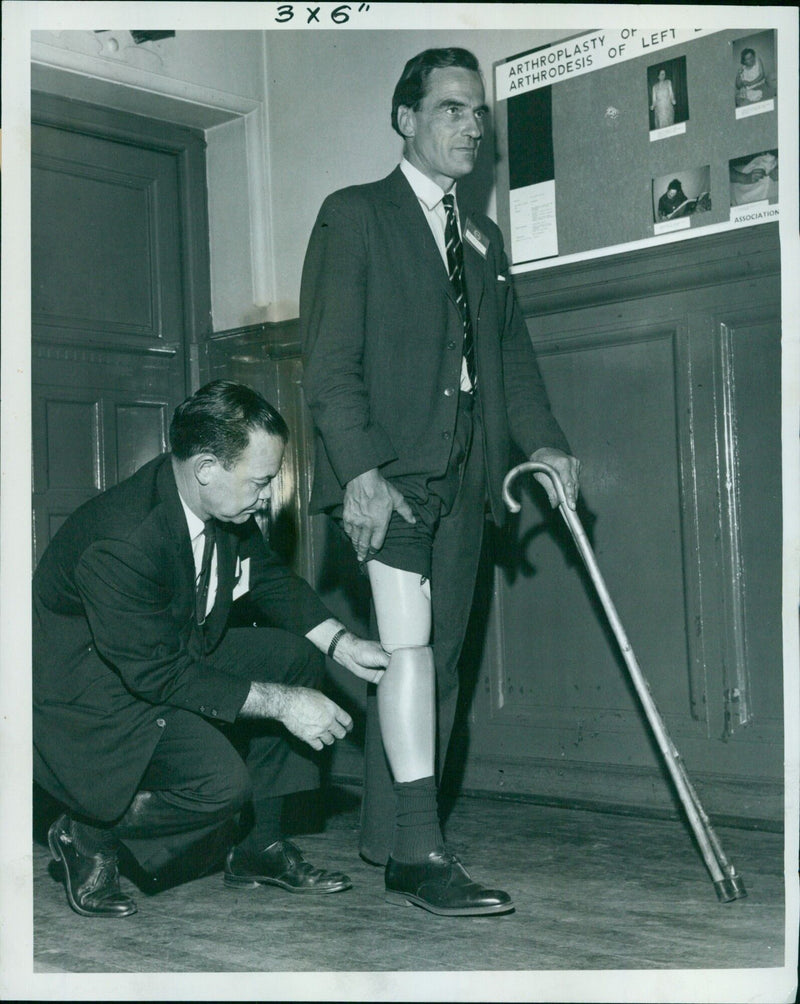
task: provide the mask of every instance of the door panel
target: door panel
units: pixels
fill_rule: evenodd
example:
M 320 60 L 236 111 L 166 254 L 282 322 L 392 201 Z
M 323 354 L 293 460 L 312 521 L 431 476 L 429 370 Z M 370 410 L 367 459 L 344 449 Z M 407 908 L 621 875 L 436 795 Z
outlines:
M 35 210 L 32 217 L 33 319 L 39 329 L 46 327 L 61 337 L 85 339 L 87 335 L 121 344 L 167 344 L 182 352 L 182 287 L 180 269 L 178 173 L 175 157 L 162 151 L 139 149 L 129 144 L 36 124 L 33 129 L 32 187 Z
M 116 402 L 115 411 L 116 441 L 115 448 L 117 466 L 116 473 L 116 481 L 120 481 L 130 476 L 151 458 L 164 450 L 167 444 L 167 427 L 170 417 L 164 402 L 140 402 Z
M 208 316 L 208 236 L 204 184 L 204 140 L 199 133 L 47 95 L 34 95 L 32 135 L 32 373 L 34 548 L 36 561 L 67 514 L 88 498 L 129 475 L 167 447 L 167 427 L 173 408 L 191 392 L 187 363 L 192 345 L 208 331 L 197 320 Z

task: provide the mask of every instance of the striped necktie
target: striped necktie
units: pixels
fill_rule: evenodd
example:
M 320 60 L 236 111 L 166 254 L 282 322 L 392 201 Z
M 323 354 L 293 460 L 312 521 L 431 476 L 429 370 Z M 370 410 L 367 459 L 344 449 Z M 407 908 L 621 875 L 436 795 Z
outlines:
M 473 335 L 464 279 L 463 248 L 455 213 L 455 202 L 453 194 L 445 194 L 442 200 L 446 213 L 445 239 L 448 275 L 456 296 L 457 303 L 463 319 L 464 334 L 463 353 L 471 385 L 474 391 L 477 383 L 475 365 Z

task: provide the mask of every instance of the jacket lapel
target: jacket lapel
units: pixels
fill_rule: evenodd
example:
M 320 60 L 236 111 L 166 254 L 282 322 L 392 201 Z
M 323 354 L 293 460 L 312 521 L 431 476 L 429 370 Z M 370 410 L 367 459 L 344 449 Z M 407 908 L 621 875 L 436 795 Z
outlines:
M 194 620 L 195 586 L 195 567 L 190 535 L 184 511 L 176 485 L 169 455 L 157 475 L 157 490 L 164 509 L 168 533 L 176 553 L 176 561 L 181 571 L 185 600 Z M 225 529 L 224 524 L 218 523 L 215 537 L 217 549 L 217 590 L 214 605 L 201 631 L 204 648 L 208 651 L 218 643 L 226 625 L 231 605 L 235 561 L 237 550 L 237 538 Z
M 435 278 L 441 288 L 455 305 L 456 298 L 444 263 L 424 212 L 417 197 L 399 166 L 398 166 L 386 180 L 387 198 L 403 212 L 399 224 L 403 236 L 399 239 L 410 240 L 412 248 L 422 248 L 422 254 L 417 256 L 420 261 L 420 270 Z
M 156 483 L 159 496 L 163 505 L 169 536 L 176 552 L 176 559 L 183 574 L 187 595 L 187 600 L 193 603 L 195 574 L 194 569 L 194 560 L 187 522 L 175 481 L 171 463 L 170 455 L 166 455 L 164 463 L 158 473 Z

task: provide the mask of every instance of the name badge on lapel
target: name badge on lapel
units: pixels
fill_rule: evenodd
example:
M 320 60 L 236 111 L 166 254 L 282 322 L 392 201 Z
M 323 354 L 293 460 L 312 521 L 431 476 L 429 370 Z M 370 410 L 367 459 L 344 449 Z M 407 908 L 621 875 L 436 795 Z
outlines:
M 486 258 L 488 249 L 489 241 L 487 237 L 478 229 L 472 221 L 468 219 L 466 225 L 464 235 L 464 239 L 469 242 L 474 249 L 484 258 Z

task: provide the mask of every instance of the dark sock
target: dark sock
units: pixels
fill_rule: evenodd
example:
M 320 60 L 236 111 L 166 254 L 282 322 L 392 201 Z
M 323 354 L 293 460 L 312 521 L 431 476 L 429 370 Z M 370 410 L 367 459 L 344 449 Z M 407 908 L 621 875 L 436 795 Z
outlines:
M 437 791 L 433 776 L 409 782 L 394 782 L 394 790 L 398 801 L 393 834 L 391 856 L 396 861 L 406 863 L 422 862 L 431 851 L 443 848 L 443 840 L 438 818 Z
M 252 803 L 253 825 L 243 840 L 237 845 L 240 849 L 249 853 L 260 853 L 282 836 L 282 822 L 283 796 L 261 799 Z
M 71 818 L 70 823 L 70 832 L 76 848 L 82 855 L 91 856 L 102 853 L 113 853 L 117 848 L 118 844 L 111 825 L 104 827 L 99 827 Z

